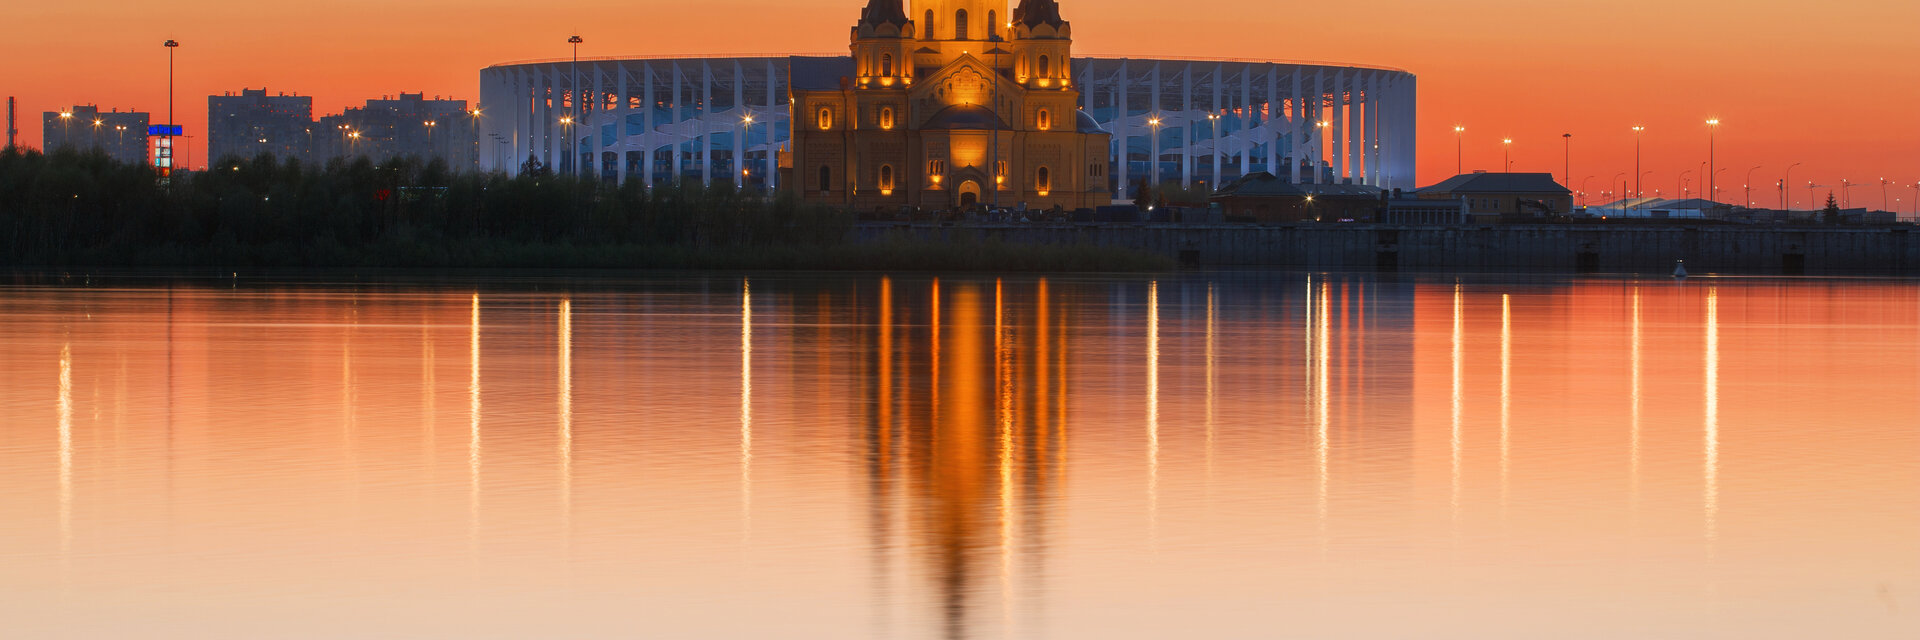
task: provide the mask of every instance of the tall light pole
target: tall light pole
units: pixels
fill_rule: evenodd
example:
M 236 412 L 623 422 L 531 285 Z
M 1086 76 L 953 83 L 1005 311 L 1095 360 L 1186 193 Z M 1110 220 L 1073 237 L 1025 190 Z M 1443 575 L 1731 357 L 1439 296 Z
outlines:
M 1688 197 L 1687 180 L 1687 176 L 1692 173 L 1691 169 L 1680 173 L 1676 180 L 1676 193 L 1679 193 L 1684 200 Z
M 1627 185 L 1624 179 L 1628 175 L 1624 172 L 1620 172 L 1613 177 L 1608 185 L 1610 189 L 1614 184 L 1618 184 L 1621 190 L 1617 193 L 1625 194 Z M 1620 201 L 1625 199 L 1624 195 L 1621 196 Z
M 1843 178 L 1841 183 L 1842 193 L 1842 207 L 1851 210 L 1850 189 L 1853 184 L 1847 179 Z
M 180 46 L 177 41 L 170 39 L 164 42 L 163 46 L 168 50 L 168 111 L 167 126 L 162 135 L 162 146 L 165 156 L 165 166 L 161 168 L 161 176 L 163 180 L 170 178 L 172 171 L 174 149 L 172 142 L 172 132 L 175 124 L 174 115 L 174 66 L 175 50 Z
M 73 113 L 70 110 L 59 113 L 59 118 L 61 118 L 62 128 L 62 137 L 61 142 L 62 146 L 71 146 L 70 133 L 70 122 L 73 117 Z
M 1634 195 L 1637 199 L 1644 192 L 1640 176 L 1642 175 L 1642 143 L 1645 127 L 1640 125 L 1636 125 L 1631 128 L 1635 133 L 1636 144 L 1635 157 L 1635 172 L 1636 178 L 1634 188 Z
M 1715 135 L 1720 122 L 1719 118 L 1711 118 L 1706 121 L 1709 128 L 1709 155 L 1707 179 L 1708 183 L 1707 196 L 1710 201 L 1716 199 L 1717 193 L 1714 188 L 1716 184 L 1715 166 Z
M 1583 206 L 1590 204 L 1587 200 L 1587 190 L 1586 192 L 1587 185 L 1594 176 L 1590 175 L 1583 178 L 1581 185 L 1580 194 Z
M 1892 210 L 1890 204 L 1888 192 L 1889 181 L 1883 177 L 1879 180 L 1883 191 L 1883 209 Z
M 1464 174 L 1463 152 L 1463 133 L 1465 130 L 1464 126 L 1457 126 L 1453 127 L 1456 135 L 1456 155 L 1457 164 L 1456 175 L 1460 175 Z
M 1748 171 L 1743 186 L 1745 190 L 1745 206 L 1751 210 L 1753 203 L 1751 192 L 1752 190 L 1751 186 L 1752 173 L 1763 167 L 1758 165 Z
M 477 107 L 468 112 L 471 118 L 469 134 L 474 138 L 472 153 L 472 168 L 478 171 L 479 163 L 480 137 L 479 139 L 478 120 L 483 112 L 481 108 Z
M 578 52 L 579 45 L 585 41 L 578 35 L 573 35 L 567 41 L 572 47 L 572 61 L 570 70 L 569 99 L 569 106 L 568 117 L 562 120 L 568 125 L 565 129 L 567 133 L 567 153 L 566 166 L 570 175 L 579 175 L 575 165 L 577 161 L 574 145 L 578 142 L 574 139 L 572 124 L 577 118 L 581 96 L 578 87 L 578 76 L 577 72 Z
M 755 119 L 750 111 L 742 117 L 743 131 L 744 138 L 741 145 L 744 151 L 740 159 L 741 173 L 740 188 L 743 192 L 747 188 L 750 175 L 748 167 L 748 157 L 751 153 L 751 141 L 752 129 Z
M 435 156 L 439 155 L 434 148 L 433 139 L 434 130 L 438 121 L 429 120 L 423 122 L 423 126 L 426 127 L 428 140 L 428 150 L 431 155 Z
M 1564 170 L 1563 177 L 1565 182 L 1571 183 L 1570 158 L 1570 146 L 1572 135 L 1571 133 L 1563 133 L 1564 159 Z
M 1511 147 L 1513 143 L 1513 139 L 1509 138 L 1503 138 L 1504 160 L 1504 172 L 1511 172 L 1512 167 L 1511 154 Z
M 104 123 L 103 119 L 95 118 L 92 123 L 92 131 L 90 135 L 90 145 L 95 148 L 99 147 L 98 137 L 100 132 L 100 128 Z
M 1796 167 L 1801 166 L 1802 163 L 1796 162 L 1787 167 L 1785 174 L 1780 183 L 1781 197 L 1781 207 L 1783 211 L 1791 211 L 1787 198 L 1787 192 L 1791 185 L 1791 171 Z

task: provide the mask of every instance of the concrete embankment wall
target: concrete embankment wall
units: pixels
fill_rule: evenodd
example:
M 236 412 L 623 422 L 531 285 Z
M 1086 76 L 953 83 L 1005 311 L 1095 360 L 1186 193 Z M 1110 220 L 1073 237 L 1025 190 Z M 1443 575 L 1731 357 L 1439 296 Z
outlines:
M 1709 226 L 1640 227 L 1555 225 L 1437 226 L 1351 224 L 1275 226 L 1225 225 L 954 225 L 863 223 L 853 231 L 855 241 L 870 242 L 897 236 L 932 241 L 995 240 L 1012 244 L 1101 246 L 1133 249 L 1167 256 L 1192 266 L 1270 266 L 1341 269 L 1372 268 L 1399 270 L 1444 269 L 1501 269 L 1549 271 L 1670 272 L 1676 260 L 1684 260 L 1693 272 L 1796 273 L 1807 271 L 1920 272 L 1920 229 Z

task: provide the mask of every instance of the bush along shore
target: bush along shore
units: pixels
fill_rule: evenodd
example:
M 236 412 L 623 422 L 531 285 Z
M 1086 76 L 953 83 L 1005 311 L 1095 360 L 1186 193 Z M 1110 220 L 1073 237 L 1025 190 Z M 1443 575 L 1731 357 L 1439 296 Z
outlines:
M 992 241 L 947 243 L 897 238 L 869 243 L 848 242 L 854 215 L 835 208 L 804 204 L 782 192 L 770 198 L 722 184 L 705 185 L 691 181 L 648 189 L 635 180 L 620 185 L 556 175 L 537 168 L 514 175 L 451 172 L 443 162 L 401 159 L 375 164 L 364 158 L 318 165 L 263 156 L 250 160 L 227 159 L 163 185 L 151 167 L 117 162 L 103 154 L 60 151 L 50 154 L 11 148 L 0 152 L 0 265 L 19 267 L 290 267 L 755 269 L 965 271 L 1147 271 L 1173 268 L 1164 257 L 1116 249 L 1003 245 Z

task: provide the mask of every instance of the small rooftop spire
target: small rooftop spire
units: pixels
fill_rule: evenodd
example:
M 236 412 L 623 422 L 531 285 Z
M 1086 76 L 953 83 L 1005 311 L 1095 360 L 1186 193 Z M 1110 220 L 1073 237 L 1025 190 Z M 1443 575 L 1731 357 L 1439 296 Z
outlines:
M 1021 0 L 1020 5 L 1014 10 L 1014 22 L 1030 27 L 1046 24 L 1058 28 L 1066 22 L 1061 18 L 1058 3 L 1054 0 Z
M 861 23 L 874 25 L 887 24 L 898 26 L 905 26 L 910 22 L 905 13 L 902 0 L 870 0 L 869 4 L 862 12 Z

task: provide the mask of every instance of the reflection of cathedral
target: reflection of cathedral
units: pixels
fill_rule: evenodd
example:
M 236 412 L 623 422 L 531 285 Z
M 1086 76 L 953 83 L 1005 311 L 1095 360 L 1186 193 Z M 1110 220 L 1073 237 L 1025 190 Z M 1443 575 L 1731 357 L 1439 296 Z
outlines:
M 852 59 L 793 59 L 791 71 L 792 173 L 784 183 L 808 201 L 849 205 L 862 210 L 916 207 L 933 210 L 986 206 L 1078 209 L 1108 204 L 1109 134 L 1078 109 L 1080 95 L 1071 72 L 1071 24 L 1061 19 L 1055 0 L 1024 0 L 1004 23 L 1006 3 L 987 0 L 924 0 L 916 3 L 919 21 L 909 17 L 901 0 L 870 0 L 852 34 Z

